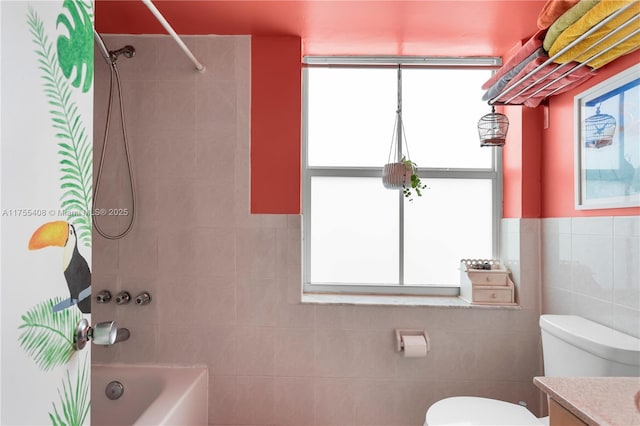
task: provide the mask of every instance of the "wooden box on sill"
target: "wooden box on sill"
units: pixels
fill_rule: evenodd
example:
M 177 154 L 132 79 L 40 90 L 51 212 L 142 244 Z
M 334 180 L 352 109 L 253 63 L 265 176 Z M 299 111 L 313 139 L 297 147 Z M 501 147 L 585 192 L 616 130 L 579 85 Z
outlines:
M 474 269 L 463 263 L 461 267 L 460 297 L 473 304 L 494 305 L 516 305 L 514 285 L 510 277 L 507 269 L 499 267 L 495 269 L 486 270 L 480 269 Z

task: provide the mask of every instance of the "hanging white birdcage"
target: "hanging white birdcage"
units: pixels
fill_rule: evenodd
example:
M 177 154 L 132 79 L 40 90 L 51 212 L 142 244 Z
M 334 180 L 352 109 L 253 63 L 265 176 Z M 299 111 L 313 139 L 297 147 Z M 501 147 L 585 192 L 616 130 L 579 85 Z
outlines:
M 501 113 L 495 113 L 495 106 L 492 105 L 492 112 L 481 117 L 478 123 L 478 130 L 481 147 L 490 146 L 504 146 L 508 130 L 509 124 L 507 116 Z
M 614 117 L 608 114 L 600 114 L 600 103 L 596 108 L 596 114 L 586 118 L 583 125 L 585 148 L 600 148 L 611 145 L 613 143 L 613 139 L 616 128 L 616 121 Z

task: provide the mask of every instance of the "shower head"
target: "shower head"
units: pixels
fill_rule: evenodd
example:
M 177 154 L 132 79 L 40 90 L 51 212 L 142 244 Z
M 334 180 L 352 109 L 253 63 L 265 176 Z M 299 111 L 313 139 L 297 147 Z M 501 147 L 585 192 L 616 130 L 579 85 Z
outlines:
M 117 59 L 121 54 L 128 58 L 132 58 L 135 54 L 135 49 L 132 45 L 127 45 L 120 49 L 113 51 L 109 51 L 104 41 L 99 33 L 94 29 L 94 40 L 97 45 L 100 52 L 108 65 L 113 65 Z
M 115 51 L 109 51 L 109 55 L 110 55 L 112 61 L 115 61 L 118 57 L 118 56 L 122 54 L 123 55 L 127 58 L 131 58 L 136 55 L 135 54 L 135 49 L 132 45 L 127 45 Z
M 94 40 L 107 64 L 109 65 L 113 64 L 108 50 L 104 42 L 104 41 L 98 32 L 97 32 L 94 27 L 93 33 L 94 31 Z

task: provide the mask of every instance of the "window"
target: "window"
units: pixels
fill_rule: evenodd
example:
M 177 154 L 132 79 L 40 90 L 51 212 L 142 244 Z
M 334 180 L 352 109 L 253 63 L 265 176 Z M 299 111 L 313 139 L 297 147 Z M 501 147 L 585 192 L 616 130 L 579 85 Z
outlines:
M 353 58 L 305 58 L 304 78 L 303 219 L 303 276 L 305 292 L 457 295 L 459 291 L 459 261 L 464 258 L 495 258 L 498 252 L 498 228 L 501 211 L 501 151 L 496 148 L 480 148 L 476 122 L 490 110 L 482 100 L 481 85 L 490 77 L 492 68 L 499 64 L 497 59 L 419 58 L 420 66 L 401 58 L 368 58 L 367 64 L 355 64 Z M 428 188 L 411 202 L 404 198 L 401 191 L 384 189 L 381 179 L 382 168 L 387 161 L 392 140 L 397 100 L 397 65 L 402 67 L 402 101 L 403 121 L 411 160 L 419 165 L 418 174 Z

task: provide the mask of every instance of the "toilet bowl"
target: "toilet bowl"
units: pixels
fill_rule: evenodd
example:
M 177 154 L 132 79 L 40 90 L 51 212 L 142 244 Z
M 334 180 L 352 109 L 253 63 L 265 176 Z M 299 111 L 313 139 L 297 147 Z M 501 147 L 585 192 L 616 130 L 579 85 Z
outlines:
M 548 417 L 538 418 L 521 405 L 487 398 L 477 397 L 460 396 L 443 399 L 432 405 L 427 412 L 424 426 L 464 426 L 468 425 L 487 426 L 548 426 Z
M 548 376 L 640 376 L 640 339 L 630 336 L 580 317 L 568 315 L 541 315 L 540 322 L 545 373 Z M 524 407 L 513 403 L 480 397 L 458 396 L 438 401 L 428 408 L 425 418 L 424 426 L 490 426 L 535 426 L 548 425 L 548 418 L 537 418 Z

